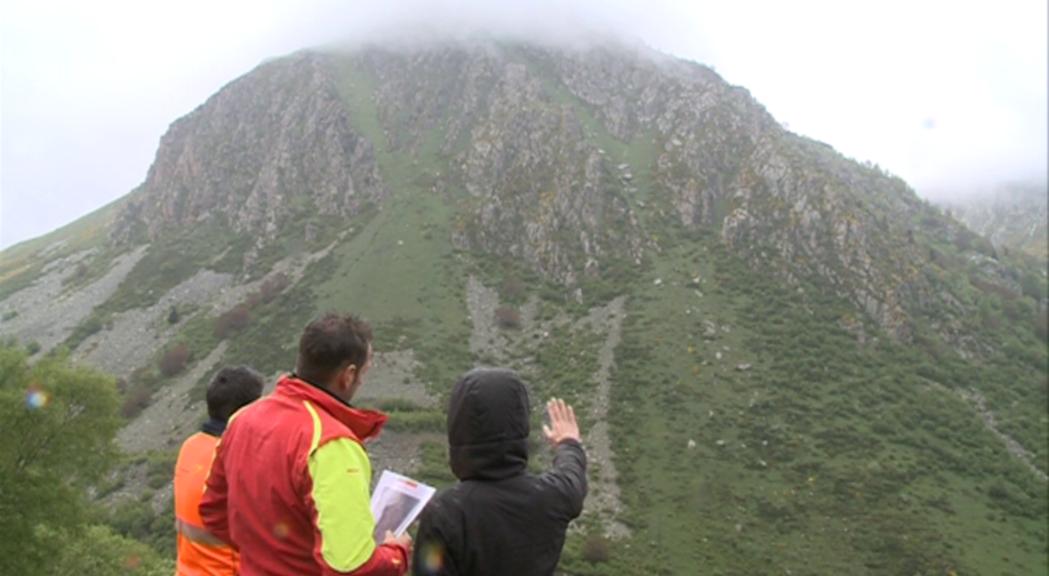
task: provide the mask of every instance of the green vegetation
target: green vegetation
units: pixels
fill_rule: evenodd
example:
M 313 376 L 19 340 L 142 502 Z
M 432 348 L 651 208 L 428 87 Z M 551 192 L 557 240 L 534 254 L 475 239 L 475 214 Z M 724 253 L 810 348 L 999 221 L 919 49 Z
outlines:
M 384 429 L 394 432 L 432 432 L 436 434 L 445 434 L 445 412 L 433 410 L 401 411 L 395 410 L 386 412 L 390 420 Z
M 442 127 L 430 127 L 418 149 L 396 148 L 382 136 L 381 124 L 374 98 L 374 80 L 361 64 L 347 60 L 339 63 L 340 87 L 354 126 L 368 137 L 374 147 L 380 170 L 391 195 L 385 202 L 382 210 L 361 227 L 352 239 L 339 245 L 328 258 L 328 277 L 315 285 L 316 310 L 347 310 L 361 313 L 374 325 L 377 350 L 414 349 L 421 366 L 418 377 L 429 384 L 436 395 L 449 388 L 457 376 L 471 366 L 466 346 L 469 330 L 464 300 L 465 278 L 463 262 L 451 243 L 454 203 L 434 189 L 438 173 L 448 164 L 449 157 L 440 150 Z
M 789 262 L 797 283 L 784 283 L 769 266 L 781 264 L 774 230 L 731 253 L 716 234 L 733 201 L 723 194 L 703 231 L 683 229 L 667 187 L 699 176 L 672 154 L 657 163 L 667 137 L 639 127 L 628 142 L 612 135 L 605 114 L 568 90 L 550 63 L 532 52 L 505 51 L 516 64 L 524 64 L 541 82 L 538 111 L 559 113 L 566 133 L 579 134 L 584 144 L 566 153 L 565 163 L 599 148 L 607 212 L 596 217 L 604 236 L 596 239 L 608 251 L 597 264 L 600 274 L 582 276 L 578 302 L 572 289 L 544 280 L 524 262 L 457 250 L 451 238 L 468 233 L 483 199 L 469 197 L 458 179 L 471 122 L 442 116 L 452 113 L 448 101 L 437 105 L 379 101 L 380 83 L 361 58 L 332 59 L 338 87 L 354 129 L 371 143 L 387 197 L 347 218 L 319 215 L 309 191 L 293 191 L 279 227 L 285 233 L 253 254 L 255 238 L 234 233 L 219 220 L 156 240 L 109 301 L 94 310 L 64 343 L 68 350 L 106 327 L 117 313 L 151 304 L 205 267 L 254 281 L 271 271 L 274 262 L 304 256 L 338 241 L 329 254 L 306 266 L 298 283 L 287 278 L 262 286 L 231 309 L 212 314 L 206 304 L 164 310 L 160 322 L 179 332 L 123 384 L 120 414 L 131 419 L 149 404 L 154 393 L 223 348 L 220 364 L 249 364 L 267 376 L 291 368 L 301 326 L 324 311 L 353 311 L 374 325 L 378 351 L 412 350 L 420 365 L 415 376 L 439 399 L 462 372 L 487 359 L 472 357 L 469 348 L 466 278 L 473 273 L 500 294 L 500 327 L 516 342 L 511 359 L 529 368 L 533 398 L 566 397 L 590 430 L 598 353 L 606 336 L 578 323 L 595 306 L 626 296 L 608 413 L 623 510 L 619 519 L 632 532 L 624 539 L 609 539 L 595 516 L 582 519 L 569 536 L 561 568 L 566 574 L 1034 574 L 1047 572 L 1046 482 L 1037 476 L 1049 468 L 1045 261 L 998 252 L 985 240 L 945 220 L 937 210 L 913 197 L 905 184 L 872 166 L 851 172 L 848 186 L 815 169 L 803 185 L 812 185 L 814 204 L 837 200 L 834 217 L 870 223 L 868 237 L 885 236 L 872 255 L 872 270 L 899 284 L 911 320 L 909 340 L 893 340 L 842 296 L 849 288 L 829 285 L 805 269 L 824 265 L 847 279 L 846 262 Z M 109 476 L 120 398 L 110 380 L 70 367 L 61 351 L 28 367 L 25 351 L 0 347 L 0 573 L 169 574 L 173 534 L 170 507 L 157 511 L 171 474 L 174 451 L 124 457 L 123 469 Z M 80 289 L 106 272 L 117 255 L 104 236 L 119 203 L 48 236 L 6 250 L 0 263 L 0 299 L 30 284 L 51 260 L 96 247 L 66 281 L 66 290 Z M 417 476 L 440 487 L 452 482 L 443 435 L 445 413 L 403 400 L 380 401 L 390 416 L 389 431 L 423 439 Z M 510 192 L 541 190 L 537 203 L 508 193 L 501 208 L 531 215 L 556 194 L 549 173 L 509 174 Z M 806 166 L 840 161 L 823 145 L 790 134 L 775 142 L 785 163 Z M 567 320 L 550 331 L 549 337 L 521 339 L 521 308 L 536 296 L 540 321 Z M 607 206 L 629 205 L 644 236 L 645 260 L 626 258 L 621 236 L 633 223 Z M 585 258 L 577 238 L 567 226 L 552 232 L 560 258 L 581 266 Z M 786 200 L 771 194 L 764 208 L 778 215 L 769 225 L 797 225 Z M 100 498 L 140 489 L 107 510 L 97 510 L 84 496 L 91 487 Z M 1035 470 L 1008 452 L 994 428 L 1023 445 Z M 695 129 L 704 134 L 721 131 L 717 109 Z M 821 231 L 813 243 L 829 254 L 835 251 L 834 239 Z M 202 374 L 189 400 L 200 401 L 210 374 Z M 919 285 L 936 297 L 910 297 L 902 292 Z M 535 443 L 533 470 L 542 467 L 544 451 Z M 27 404 L 27 393 L 51 399 L 38 407 Z M 570 163 L 563 170 L 569 181 L 582 168 Z
M 422 461 L 416 475 L 420 480 L 434 486 L 441 487 L 448 486 L 457 480 L 450 470 L 448 452 L 446 442 L 429 441 L 423 443 L 420 448 Z
M 618 359 L 610 418 L 621 490 L 628 512 L 621 518 L 633 531 L 633 537 L 612 547 L 607 565 L 582 559 L 585 534 L 572 536 L 562 566 L 571 574 L 641 573 L 662 574 L 692 573 L 698 566 L 710 574 L 792 573 L 912 574 L 973 573 L 1026 574 L 1046 571 L 1045 484 L 1009 455 L 955 390 L 1002 388 L 1045 407 L 1044 390 L 1027 375 L 1008 386 L 1009 374 L 946 357 L 935 362 L 920 348 L 901 346 L 882 336 L 862 347 L 841 325 L 852 309 L 846 303 L 822 296 L 819 287 L 807 285 L 803 296 L 754 272 L 710 238 L 700 236 L 689 242 L 676 241 L 657 261 L 650 276 L 664 280 L 659 287 L 641 282 L 630 299 Z
M 596 384 L 594 375 L 598 368 L 598 352 L 605 339 L 605 335 L 586 328 L 574 330 L 567 328 L 550 332 L 550 337 L 544 340 L 535 354 L 535 360 L 538 367 L 538 374 L 531 384 L 532 403 L 539 407 L 545 406 L 545 400 L 555 396 L 563 399 L 573 406 L 583 428 L 587 429 L 592 423 L 589 418 L 593 388 Z M 533 412 L 533 429 L 541 430 L 540 422 L 544 415 L 542 410 L 536 408 Z
M 0 468 L 0 514 L 5 519 L 0 528 L 0 573 L 9 574 L 109 575 L 119 573 L 140 576 L 171 573 L 172 565 L 142 543 L 117 535 L 108 527 L 92 520 L 94 512 L 86 497 L 86 489 L 100 481 L 114 461 L 113 438 L 120 421 L 116 414 L 118 399 L 113 380 L 92 371 L 73 367 L 61 356 L 46 358 L 30 368 L 24 350 L 7 345 L 0 347 Z

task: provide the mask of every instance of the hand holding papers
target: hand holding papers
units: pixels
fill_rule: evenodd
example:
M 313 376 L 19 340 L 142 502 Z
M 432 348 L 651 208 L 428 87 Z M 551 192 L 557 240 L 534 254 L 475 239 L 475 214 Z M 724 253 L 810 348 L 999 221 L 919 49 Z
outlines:
M 374 539 L 378 542 L 382 542 L 388 530 L 396 536 L 400 536 L 417 517 L 435 492 L 435 488 L 388 470 L 384 470 L 374 491 L 371 502 L 371 510 L 375 523 Z

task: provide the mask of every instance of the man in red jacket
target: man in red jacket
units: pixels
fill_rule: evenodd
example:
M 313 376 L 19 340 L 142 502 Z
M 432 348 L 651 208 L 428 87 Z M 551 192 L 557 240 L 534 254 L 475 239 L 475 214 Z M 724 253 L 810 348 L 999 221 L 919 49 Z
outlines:
M 308 324 L 300 339 L 296 373 L 280 378 L 274 393 L 236 413 L 219 443 L 200 508 L 203 523 L 210 532 L 239 550 L 242 576 L 280 575 L 402 575 L 407 571 L 412 539 L 406 534 L 396 538 L 388 532 L 380 545 L 373 540 L 374 520 L 370 511 L 371 466 L 362 442 L 377 436 L 387 417 L 378 412 L 355 408 L 348 403 L 361 385 L 371 363 L 371 329 L 366 323 L 350 315 L 328 314 Z

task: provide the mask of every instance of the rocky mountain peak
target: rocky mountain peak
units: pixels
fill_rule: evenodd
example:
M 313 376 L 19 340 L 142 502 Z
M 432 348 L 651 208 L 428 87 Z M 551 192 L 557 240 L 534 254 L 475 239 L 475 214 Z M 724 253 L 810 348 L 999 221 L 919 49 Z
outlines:
M 230 83 L 193 112 L 173 123 L 161 140 L 157 155 L 134 201 L 125 208 L 114 236 L 127 240 L 138 225 L 149 239 L 214 218 L 236 231 L 270 238 L 289 231 L 280 230 L 292 211 L 309 211 L 321 214 L 347 214 L 358 210 L 363 203 L 380 201 L 386 192 L 377 171 L 372 144 L 353 131 L 350 118 L 337 92 L 324 56 L 306 52 L 262 64 L 249 74 Z
M 309 234 L 321 215 L 356 215 L 366 204 L 380 207 L 404 185 L 395 181 L 405 162 L 425 173 L 429 188 L 457 210 L 452 241 L 461 249 L 517 260 L 546 278 L 568 287 L 641 265 L 657 250 L 663 226 L 715 231 L 727 245 L 795 286 L 814 281 L 847 299 L 882 328 L 899 337 L 908 337 L 911 318 L 930 301 L 958 316 L 964 313 L 922 269 L 936 263 L 922 238 L 948 240 L 960 233 L 956 224 L 921 202 L 901 179 L 842 157 L 829 146 L 794 135 L 780 126 L 746 90 L 728 84 L 708 67 L 671 58 L 641 47 L 612 44 L 563 48 L 491 41 L 396 49 L 372 46 L 345 53 L 303 52 L 264 64 L 231 84 L 171 127 L 137 196 L 123 211 L 114 235 L 125 240 L 137 231 L 149 238 L 215 219 L 262 245 L 279 235 Z

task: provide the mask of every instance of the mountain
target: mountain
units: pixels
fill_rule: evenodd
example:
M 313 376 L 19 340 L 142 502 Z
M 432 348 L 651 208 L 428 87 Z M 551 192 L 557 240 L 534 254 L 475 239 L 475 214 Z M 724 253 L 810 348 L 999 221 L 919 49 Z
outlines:
M 163 548 L 169 515 L 167 476 L 173 451 L 202 418 L 202 390 L 217 366 L 243 362 L 271 375 L 292 368 L 297 334 L 312 315 L 331 309 L 361 312 L 375 327 L 378 360 L 359 401 L 391 411 L 389 432 L 369 448 L 377 462 L 440 484 L 450 481 L 444 452 L 442 400 L 459 373 L 477 364 L 507 365 L 522 371 L 532 388 L 536 422 L 541 399 L 557 394 L 577 405 L 593 465 L 587 509 L 567 545 L 561 568 L 569 574 L 812 573 L 1034 573 L 1046 571 L 1046 476 L 1049 454 L 1045 269 L 994 245 L 919 197 L 900 179 L 784 129 L 746 90 L 728 84 L 709 68 L 634 46 L 612 43 L 573 49 L 505 42 L 476 42 L 396 49 L 374 46 L 343 52 L 306 51 L 266 62 L 170 126 L 144 182 L 123 199 L 62 230 L 5 251 L 0 266 L 0 335 L 13 336 L 39 354 L 62 353 L 119 377 L 127 423 L 118 438 L 128 461 L 98 493 L 117 529 Z
M 938 202 L 972 230 L 989 239 L 997 249 L 1022 251 L 1044 260 L 1049 258 L 1049 230 L 1046 223 L 1049 218 L 1049 206 L 1047 202 L 1049 190 L 1044 182 L 1040 184 L 1027 182 L 1003 185 L 988 193 Z

